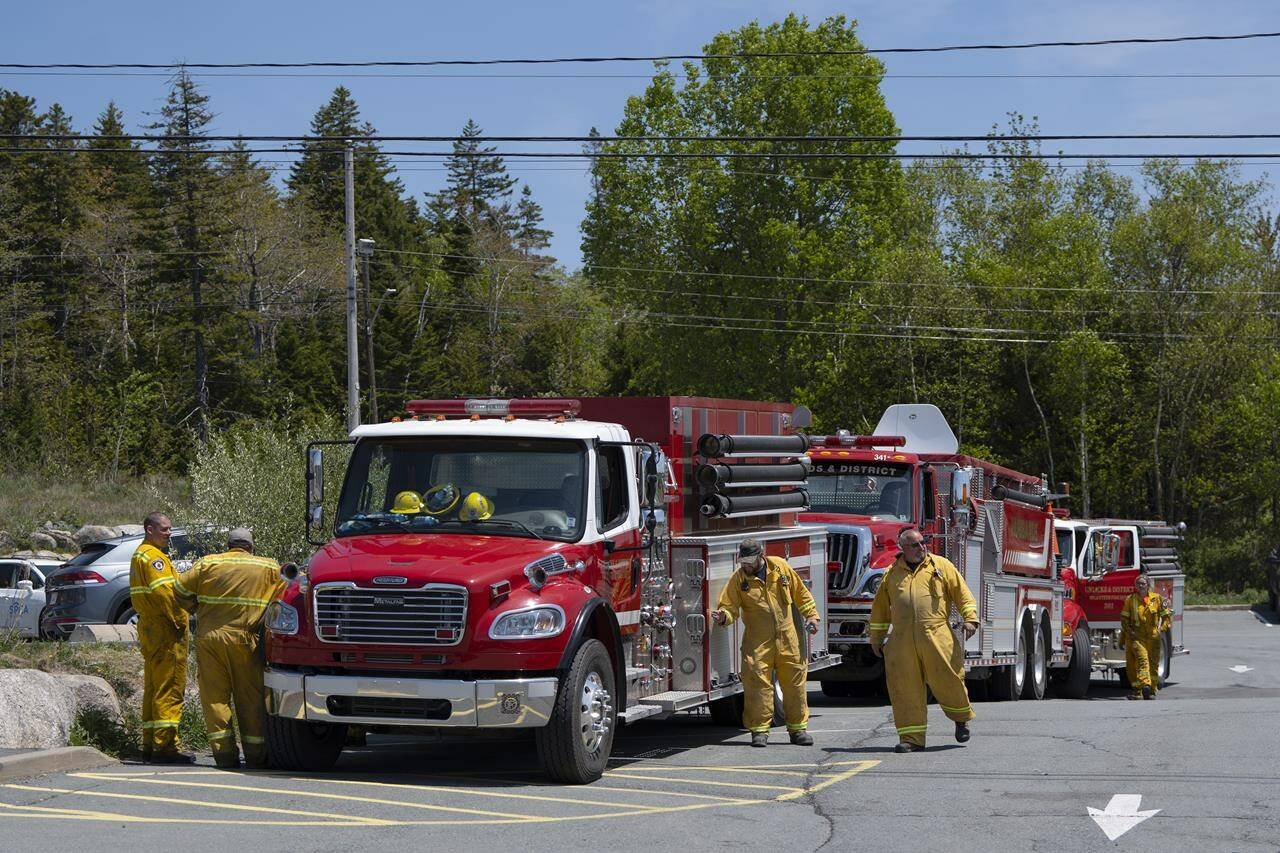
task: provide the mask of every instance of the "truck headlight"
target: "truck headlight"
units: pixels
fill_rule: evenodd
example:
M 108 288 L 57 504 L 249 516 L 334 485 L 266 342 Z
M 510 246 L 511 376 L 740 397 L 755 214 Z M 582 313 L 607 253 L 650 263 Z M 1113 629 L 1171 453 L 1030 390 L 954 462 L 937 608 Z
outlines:
M 268 606 L 266 616 L 266 627 L 275 634 L 294 635 L 298 633 L 299 624 L 298 611 L 293 607 L 276 599 Z
M 562 632 L 565 626 L 565 615 L 560 607 L 552 605 L 542 605 L 536 607 L 504 613 L 493 622 L 489 631 L 490 638 L 495 640 L 540 638 L 553 637 Z
M 883 580 L 883 573 L 879 573 L 872 576 L 864 585 L 863 594 L 867 596 L 875 596 Z

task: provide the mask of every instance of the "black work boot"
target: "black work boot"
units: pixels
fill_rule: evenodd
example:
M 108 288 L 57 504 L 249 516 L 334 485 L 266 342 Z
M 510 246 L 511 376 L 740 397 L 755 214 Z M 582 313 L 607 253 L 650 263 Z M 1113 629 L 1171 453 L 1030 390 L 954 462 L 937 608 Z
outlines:
M 767 747 L 768 743 L 768 732 L 753 732 L 751 735 L 751 746 L 761 748 Z
M 895 753 L 904 753 L 915 752 L 924 750 L 923 746 L 905 741 L 901 741 L 894 749 Z
M 805 730 L 797 730 L 789 733 L 791 743 L 795 745 L 808 746 L 813 745 L 814 741 L 811 735 Z
M 1149 700 L 1154 699 L 1154 694 L 1152 688 L 1148 685 L 1144 685 L 1142 688 L 1142 696 L 1144 700 Z
M 955 738 L 957 742 L 964 743 L 970 740 L 970 732 L 967 722 L 956 722 L 955 727 Z
M 191 765 L 195 763 L 195 758 L 193 754 L 176 752 L 155 752 L 150 763 L 159 764 Z

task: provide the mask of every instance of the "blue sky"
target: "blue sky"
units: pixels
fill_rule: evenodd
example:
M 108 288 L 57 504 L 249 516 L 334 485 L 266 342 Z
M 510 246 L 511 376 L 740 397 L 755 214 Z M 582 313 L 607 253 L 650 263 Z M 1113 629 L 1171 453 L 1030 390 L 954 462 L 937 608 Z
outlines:
M 837 13 L 859 20 L 861 38 L 870 47 L 1280 31 L 1280 7 L 1271 2 L 1062 2 L 926 0 L 865 3 L 671 0 L 630 3 L 573 2 L 401 3 L 275 2 L 197 4 L 141 2 L 118 4 L 55 0 L 9 6 L 3 54 L 10 62 L 200 62 L 473 58 L 698 52 L 711 35 L 752 20 L 773 21 L 793 11 L 815 20 Z M 889 75 L 882 87 L 904 133 L 984 133 L 1011 111 L 1038 117 L 1043 132 L 1280 132 L 1279 78 L 1191 79 L 1075 78 L 1064 75 L 1199 74 L 1280 74 L 1277 40 L 1232 43 L 1109 47 L 884 57 Z M 582 134 L 595 125 L 607 134 L 616 126 L 626 96 L 643 90 L 650 67 L 639 64 L 548 67 L 540 73 L 624 74 L 636 77 L 362 77 L 349 73 L 304 77 L 200 76 L 201 87 L 211 96 L 218 133 L 304 133 L 314 112 L 339 82 L 351 88 L 366 118 L 385 134 L 456 134 L 470 117 L 492 134 Z M 147 122 L 144 111 L 157 109 L 167 89 L 163 76 L 2 76 L 0 85 L 38 98 L 42 108 L 58 100 L 86 130 L 109 99 L 115 99 L 134 128 Z M 575 164 L 511 165 L 513 174 L 531 186 L 555 235 L 552 251 L 571 268 L 580 260 L 578 231 L 587 187 L 586 174 Z M 1229 150 L 1278 151 L 1280 143 L 1090 143 L 1090 151 L 1180 151 Z M 440 187 L 444 174 L 423 163 L 406 163 L 400 175 L 415 196 Z M 977 79 L 954 76 L 983 74 L 1048 75 L 1036 78 Z M 1280 166 L 1246 166 L 1251 177 Z M 520 69 L 493 68 L 481 74 L 522 73 Z M 946 75 L 940 79 L 893 75 Z

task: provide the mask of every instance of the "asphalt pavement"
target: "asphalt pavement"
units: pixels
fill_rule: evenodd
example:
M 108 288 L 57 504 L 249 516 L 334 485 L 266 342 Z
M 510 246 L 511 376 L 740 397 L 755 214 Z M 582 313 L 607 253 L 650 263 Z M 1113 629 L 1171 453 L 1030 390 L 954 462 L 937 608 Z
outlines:
M 540 778 L 529 740 L 370 738 L 368 747 L 349 751 L 331 774 L 225 772 L 206 766 L 171 768 L 127 765 L 0 784 L 0 850 L 182 851 L 188 853 L 246 851 L 448 850 L 453 851 L 601 849 L 904 850 L 1280 850 L 1280 626 L 1250 611 L 1187 613 L 1186 641 L 1193 654 L 1174 658 L 1169 685 L 1154 702 L 1131 702 L 1114 682 L 1094 681 L 1089 701 L 979 702 L 970 743 L 954 744 L 951 723 L 932 705 L 929 749 L 922 753 L 894 755 L 896 737 L 887 705 L 828 699 L 811 692 L 813 747 L 792 747 L 778 728 L 768 750 L 750 749 L 745 733 L 714 726 L 704 715 L 643 722 L 619 734 L 610 771 L 595 785 L 555 786 Z

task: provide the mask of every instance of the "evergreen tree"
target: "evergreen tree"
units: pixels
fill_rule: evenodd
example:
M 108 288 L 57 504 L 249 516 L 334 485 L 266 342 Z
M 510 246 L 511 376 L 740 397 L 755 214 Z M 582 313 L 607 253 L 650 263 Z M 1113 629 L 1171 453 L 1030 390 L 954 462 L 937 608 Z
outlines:
M 541 227 L 543 220 L 542 207 L 534 200 L 529 186 L 525 185 L 522 190 L 520 199 L 516 206 L 514 238 L 517 247 L 525 258 L 535 257 L 537 252 L 548 247 L 550 243 L 551 231 Z
M 196 435 L 202 443 L 207 437 L 210 398 L 206 344 L 205 291 L 211 252 L 215 246 L 211 213 L 214 207 L 217 178 L 208 141 L 204 140 L 214 116 L 208 109 L 209 98 L 199 90 L 191 76 L 183 68 L 173 79 L 168 97 L 151 129 L 164 132 L 151 165 L 159 192 L 164 220 L 180 253 L 170 269 L 174 279 L 185 278 L 190 298 L 190 326 Z

